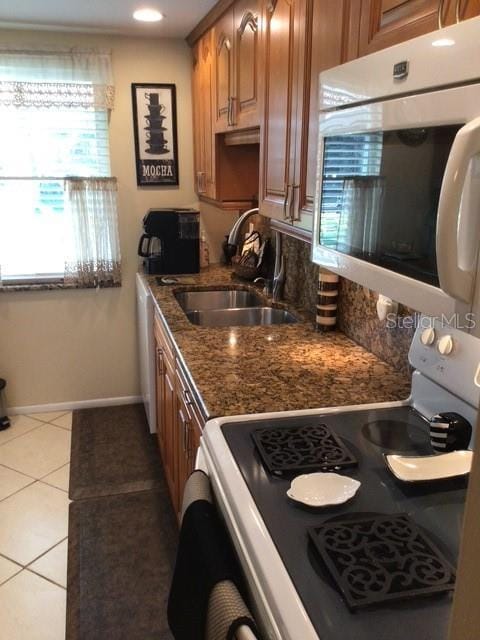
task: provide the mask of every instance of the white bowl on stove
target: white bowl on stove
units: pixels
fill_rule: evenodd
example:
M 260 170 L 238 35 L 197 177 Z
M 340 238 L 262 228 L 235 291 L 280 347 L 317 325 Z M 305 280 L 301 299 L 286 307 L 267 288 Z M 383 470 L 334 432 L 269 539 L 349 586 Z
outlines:
M 312 507 L 323 507 L 337 505 L 344 503 L 354 497 L 361 484 L 360 482 L 347 476 L 343 476 L 336 473 L 321 473 L 303 474 L 293 479 L 290 487 L 287 491 L 287 496 L 296 501 Z

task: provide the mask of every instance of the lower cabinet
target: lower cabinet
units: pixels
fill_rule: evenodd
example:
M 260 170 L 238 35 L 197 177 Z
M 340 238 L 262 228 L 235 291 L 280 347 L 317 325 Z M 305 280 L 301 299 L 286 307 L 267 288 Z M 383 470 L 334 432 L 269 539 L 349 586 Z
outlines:
M 165 475 L 173 506 L 178 518 L 180 514 L 184 487 L 188 477 L 194 468 L 196 451 L 199 445 L 204 422 L 202 415 L 181 365 L 175 357 L 172 344 L 164 329 L 160 317 L 155 317 L 154 329 L 156 348 L 156 394 L 157 416 L 157 437 Z

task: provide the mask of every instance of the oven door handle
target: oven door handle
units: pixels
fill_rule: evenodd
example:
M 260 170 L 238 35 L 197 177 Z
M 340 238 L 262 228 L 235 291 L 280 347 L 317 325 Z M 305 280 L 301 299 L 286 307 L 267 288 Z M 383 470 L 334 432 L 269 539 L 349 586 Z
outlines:
M 480 153 L 480 117 L 476 117 L 459 130 L 454 140 L 447 163 L 441 188 L 438 212 L 436 246 L 439 279 L 442 290 L 453 298 L 467 302 L 471 301 L 473 292 L 474 274 L 480 231 L 478 223 L 478 192 L 474 193 L 472 188 L 475 180 L 469 170 L 474 157 Z M 476 202 L 471 201 L 473 196 L 477 195 Z

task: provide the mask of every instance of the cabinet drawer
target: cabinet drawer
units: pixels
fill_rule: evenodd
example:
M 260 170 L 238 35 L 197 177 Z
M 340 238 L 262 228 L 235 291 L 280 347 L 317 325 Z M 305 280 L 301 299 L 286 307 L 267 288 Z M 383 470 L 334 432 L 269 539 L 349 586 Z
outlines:
M 174 369 L 175 365 L 175 356 L 172 341 L 168 336 L 164 326 L 163 322 L 158 314 L 155 314 L 154 321 L 154 335 L 158 345 L 162 348 L 164 352 L 164 356 L 171 368 Z

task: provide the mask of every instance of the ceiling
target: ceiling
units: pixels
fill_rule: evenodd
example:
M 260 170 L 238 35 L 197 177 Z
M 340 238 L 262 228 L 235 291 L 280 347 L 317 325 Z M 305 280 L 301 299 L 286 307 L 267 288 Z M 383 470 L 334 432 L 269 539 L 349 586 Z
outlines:
M 110 33 L 150 37 L 184 38 L 217 1 L 215 0 L 14 0 L 0 0 L 0 27 L 21 28 L 37 28 L 81 31 L 97 33 Z M 157 23 L 141 23 L 133 20 L 132 14 L 135 9 L 144 7 L 156 8 L 164 14 L 165 19 Z

